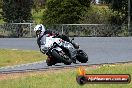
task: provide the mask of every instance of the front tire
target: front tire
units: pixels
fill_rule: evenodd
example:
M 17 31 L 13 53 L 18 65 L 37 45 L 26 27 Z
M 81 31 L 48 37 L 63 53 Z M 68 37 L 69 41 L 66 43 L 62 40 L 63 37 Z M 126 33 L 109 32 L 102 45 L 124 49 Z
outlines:
M 86 63 L 88 60 L 88 56 L 83 50 L 79 50 L 78 53 L 78 55 L 76 57 L 78 61 L 82 63 Z

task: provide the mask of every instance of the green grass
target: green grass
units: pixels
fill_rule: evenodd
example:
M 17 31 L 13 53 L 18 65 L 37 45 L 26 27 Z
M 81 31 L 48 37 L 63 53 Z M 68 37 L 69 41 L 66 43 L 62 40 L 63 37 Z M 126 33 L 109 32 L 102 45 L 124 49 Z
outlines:
M 21 75 L 21 77 L 12 79 L 1 80 L 0 83 L 0 88 L 132 88 L 132 82 L 128 84 L 86 84 L 82 86 L 78 85 L 76 81 L 76 75 L 78 74 L 77 70 L 79 69 L 69 69 L 65 70 L 52 71 L 44 72 L 38 72 L 30 73 L 30 75 L 26 76 L 24 75 L 26 74 Z M 132 75 L 132 64 L 117 64 L 119 65 L 114 65 L 97 66 L 95 69 L 95 66 L 87 67 L 84 68 L 87 70 L 87 74 L 128 74 Z M 13 75 L 9 77 L 13 77 Z
M 46 55 L 43 55 L 41 52 L 37 51 L 23 50 L 16 50 L 4 49 L 0 49 L 0 67 L 7 66 L 9 66 L 19 64 L 27 63 L 31 62 L 40 61 L 46 59 Z

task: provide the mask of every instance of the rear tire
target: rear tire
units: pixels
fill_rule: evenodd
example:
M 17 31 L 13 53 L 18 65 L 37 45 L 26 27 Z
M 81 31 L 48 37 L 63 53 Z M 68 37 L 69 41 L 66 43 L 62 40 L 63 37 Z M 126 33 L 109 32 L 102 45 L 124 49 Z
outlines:
M 48 57 L 46 61 L 47 65 L 50 66 L 57 64 L 56 63 L 53 59 Z M 52 59 L 52 60 L 51 61 L 51 59 Z
M 53 49 L 52 54 L 56 61 L 57 59 L 57 62 L 63 62 L 64 64 L 69 65 L 73 62 L 71 60 L 67 55 L 66 57 L 60 56 L 60 55 L 55 49 L 54 51 Z
M 46 62 L 48 66 L 52 66 L 52 64 L 47 58 Z
M 82 63 L 86 63 L 88 60 L 88 56 L 83 50 L 79 50 L 78 53 L 78 55 L 76 57 L 78 61 Z
M 72 60 L 66 55 L 67 56 L 62 58 L 64 58 L 63 63 L 66 65 L 70 65 L 72 62 Z

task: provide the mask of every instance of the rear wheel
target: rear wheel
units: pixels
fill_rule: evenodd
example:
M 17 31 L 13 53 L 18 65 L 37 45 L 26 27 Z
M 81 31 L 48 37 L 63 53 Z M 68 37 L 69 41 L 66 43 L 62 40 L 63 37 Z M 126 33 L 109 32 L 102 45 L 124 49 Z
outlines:
M 70 65 L 72 62 L 73 61 L 69 58 L 70 57 L 66 55 L 62 58 L 64 58 L 63 63 L 66 65 Z
M 52 53 L 53 57 L 58 61 L 56 62 L 62 62 L 67 65 L 70 65 L 72 62 L 70 58 L 66 55 L 61 55 L 55 50 L 53 50 Z
M 56 63 L 53 58 L 48 57 L 46 61 L 47 65 L 50 66 L 57 64 Z
M 46 62 L 48 66 L 52 66 L 52 62 L 51 64 L 50 60 L 47 59 Z
M 79 50 L 78 53 L 78 55 L 76 57 L 78 61 L 82 63 L 86 63 L 88 60 L 88 56 L 83 50 Z

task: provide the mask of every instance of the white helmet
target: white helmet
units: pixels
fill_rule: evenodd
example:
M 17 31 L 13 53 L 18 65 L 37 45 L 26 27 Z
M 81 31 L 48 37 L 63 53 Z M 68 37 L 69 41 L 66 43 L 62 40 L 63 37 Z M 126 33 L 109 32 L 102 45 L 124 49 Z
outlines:
M 35 26 L 34 31 L 36 32 L 37 31 L 41 31 L 41 33 L 44 33 L 45 31 L 45 27 L 41 24 L 39 24 Z

